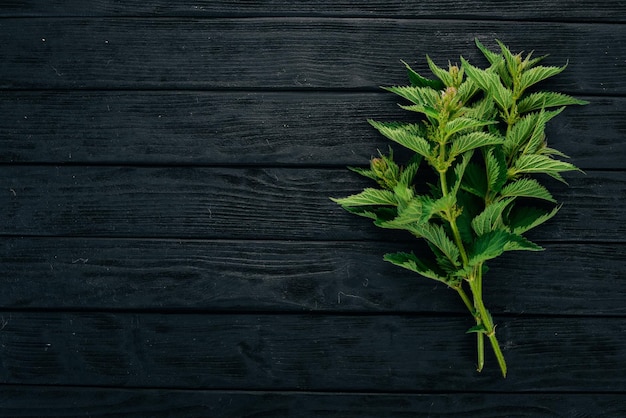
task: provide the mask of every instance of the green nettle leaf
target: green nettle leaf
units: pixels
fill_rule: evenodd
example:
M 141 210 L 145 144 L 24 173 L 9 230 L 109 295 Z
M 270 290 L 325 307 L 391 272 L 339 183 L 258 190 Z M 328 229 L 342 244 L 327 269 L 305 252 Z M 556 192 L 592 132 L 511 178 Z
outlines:
M 466 103 L 470 101 L 479 90 L 478 86 L 470 79 L 466 79 L 458 88 L 457 94 L 458 100 L 462 103 Z
M 454 175 L 453 180 L 453 185 L 450 191 L 451 195 L 456 195 L 461 186 L 465 172 L 475 150 L 470 150 L 465 152 L 460 163 L 456 164 L 453 174 Z
M 475 42 L 477 46 L 490 63 L 491 65 L 490 69 L 500 76 L 502 81 L 506 86 L 510 88 L 512 84 L 512 80 L 511 76 L 507 70 L 507 65 L 505 59 L 502 54 L 496 53 L 492 51 L 487 48 L 476 38 Z
M 430 122 L 438 121 L 440 115 L 439 111 L 432 107 L 419 104 L 415 105 L 400 105 L 400 108 L 410 111 L 423 114 L 427 117 Z
M 526 71 L 522 74 L 519 88 L 522 91 L 526 90 L 529 87 L 541 81 L 558 74 L 562 72 L 568 66 L 566 65 L 562 67 L 546 66 L 538 66 L 533 68 Z
M 503 214 L 508 205 L 513 201 L 513 198 L 508 198 L 488 205 L 483 211 L 472 220 L 471 225 L 476 234 L 480 236 L 496 229 L 504 226 L 503 219 L 502 221 Z
M 503 86 L 501 80 L 496 74 L 489 73 L 489 88 L 488 93 L 492 96 L 494 100 L 502 109 L 506 109 L 511 107 L 513 103 L 513 94 L 510 90 Z
M 400 210 L 399 210 L 397 215 L 394 219 L 390 220 L 383 225 L 383 227 L 395 229 L 407 229 L 408 226 L 414 224 L 421 224 L 427 222 L 433 214 L 428 210 L 428 206 L 431 199 L 424 196 L 415 196 Z
M 537 120 L 537 114 L 533 113 L 520 118 L 516 124 L 512 126 L 512 128 L 507 131 L 504 143 L 503 144 L 503 151 L 507 157 L 511 157 L 521 149 L 534 130 Z
M 488 232 L 482 235 L 478 236 L 470 252 L 469 264 L 475 266 L 480 264 L 490 259 L 496 258 L 506 251 L 518 250 L 537 251 L 541 251 L 542 247 L 536 245 L 518 234 L 512 233 L 501 229 Z
M 472 130 L 485 126 L 490 125 L 498 123 L 494 121 L 483 121 L 471 118 L 465 117 L 460 117 L 450 121 L 446 125 L 446 130 L 449 135 L 453 135 L 459 133 L 463 131 Z
M 511 239 L 505 246 L 505 251 L 543 251 L 544 248 L 530 241 L 521 235 L 513 234 Z
M 376 173 L 369 169 L 366 169 L 358 167 L 348 167 L 348 169 L 361 175 L 369 178 L 374 180 L 378 180 Z
M 563 108 L 555 111 L 546 111 L 542 109 L 540 112 L 530 113 L 520 118 L 507 132 L 503 147 L 503 151 L 507 157 L 511 157 L 521 150 L 525 153 L 535 153 L 545 146 L 545 126 L 548 121 L 562 112 Z
M 475 238 L 475 234 L 471 225 L 472 220 L 478 213 L 480 211 L 479 206 L 483 201 L 482 199 L 464 191 L 459 191 L 457 198 L 457 205 L 462 208 L 461 212 L 457 218 L 456 222 L 460 237 L 462 242 L 469 245 L 472 244 Z M 461 274 L 462 277 L 468 277 L 468 274 Z
M 485 198 L 488 190 L 488 185 L 485 168 L 477 164 L 470 162 L 465 170 L 465 175 L 461 184 L 462 189 L 481 198 Z
M 393 193 L 398 204 L 399 209 L 407 205 L 414 197 L 414 193 L 411 187 L 408 187 L 402 184 L 398 183 L 393 189 Z
M 452 240 L 448 236 L 442 226 L 430 223 L 411 225 L 409 230 L 417 236 L 422 237 L 437 248 L 455 265 L 459 265 L 458 262 L 460 256 L 460 252 Z
M 466 333 L 486 333 L 487 331 L 487 330 L 483 324 L 479 324 L 472 327 L 467 330 Z
M 382 134 L 389 139 L 415 152 L 428 159 L 432 157 L 432 151 L 431 146 L 426 139 L 396 124 L 383 123 L 369 120 L 369 123 L 377 129 Z
M 449 280 L 445 274 L 438 272 L 436 267 L 430 265 L 417 257 L 412 253 L 397 252 L 399 253 L 390 253 L 384 255 L 384 260 L 401 267 L 418 273 L 423 276 L 440 282 L 447 283 Z
M 501 190 L 500 194 L 502 198 L 511 197 L 526 197 L 546 200 L 552 202 L 556 202 L 548 190 L 536 180 L 528 178 L 522 178 L 506 185 Z
M 546 174 L 562 182 L 565 182 L 560 173 L 562 172 L 579 170 L 573 164 L 558 160 L 553 159 L 545 155 L 522 155 L 517 160 L 512 170 L 513 174 L 526 173 L 541 173 Z
M 506 63 L 506 66 L 510 74 L 515 74 L 519 73 L 521 65 L 521 56 L 514 56 L 511 52 L 508 47 L 506 47 L 502 42 L 498 41 L 497 42 L 500 47 L 502 55 Z
M 402 61 L 405 66 L 407 70 L 409 80 L 412 86 L 419 87 L 429 87 L 436 90 L 440 90 L 445 87 L 443 83 L 439 80 L 434 80 L 426 78 L 422 76 L 411 68 L 406 62 Z
M 584 105 L 589 103 L 587 101 L 576 99 L 570 96 L 561 93 L 553 92 L 536 92 L 538 93 L 533 93 L 525 97 L 517 103 L 517 108 L 519 113 L 524 113 L 545 108 L 558 107 L 570 105 Z
M 466 116 L 479 120 L 493 120 L 496 116 L 497 112 L 497 108 L 495 107 L 493 99 L 489 96 L 486 96 L 469 108 L 464 108 Z M 499 121 L 495 121 L 496 123 Z
M 496 326 L 483 301 L 483 276 L 489 271 L 485 263 L 509 251 L 538 251 L 543 249 L 521 235 L 554 217 L 560 208 L 542 209 L 527 206 L 537 199 L 556 204 L 554 197 L 533 175 L 546 174 L 562 181 L 561 173 L 577 169 L 573 164 L 552 158 L 566 155 L 546 145 L 546 124 L 562 112 L 564 106 L 586 104 L 586 102 L 558 92 L 534 92 L 526 95 L 525 90 L 565 70 L 566 66 L 554 67 L 537 65 L 544 57 L 533 58 L 531 54 L 515 54 L 499 40 L 499 51 L 492 51 L 476 39 L 476 46 L 491 64 L 488 68 L 478 68 L 460 56 L 461 67 L 449 64 L 447 69 L 439 67 L 427 56 L 427 63 L 435 78 L 424 77 L 405 63 L 410 85 L 388 87 L 384 89 L 410 102 L 399 107 L 411 112 L 412 122 L 368 122 L 384 136 L 413 154 L 408 161 L 399 164 L 393 160 L 393 151 L 371 159 L 369 168 L 350 168 L 355 172 L 378 183 L 381 189 L 367 188 L 352 196 L 331 199 L 350 212 L 374 220 L 374 225 L 399 233 L 410 234 L 428 244 L 419 253 L 401 252 L 385 254 L 386 261 L 447 285 L 458 293 L 476 324 L 467 332 L 477 334 L 478 372 L 483 368 L 485 346 L 492 348 L 503 376 L 507 374 L 507 366 L 496 335 Z M 429 173 L 417 172 L 424 159 Z M 484 344 L 484 338 L 489 338 L 490 345 Z
M 417 173 L 423 157 L 419 154 L 415 154 L 407 164 L 405 168 L 401 172 L 399 179 L 399 183 L 407 187 L 408 187 L 412 184 Z
M 397 216 L 397 211 L 395 207 L 383 206 L 342 206 L 347 212 L 364 217 L 372 219 L 377 223 L 384 222 L 387 220 L 392 219 Z
M 504 60 L 502 56 L 500 54 L 493 52 L 486 47 L 477 39 L 475 39 L 475 43 L 479 49 L 487 59 L 491 65 L 496 65 L 503 62 Z
M 466 60 L 462 59 L 463 67 L 469 76 L 483 91 L 487 92 L 502 109 L 506 109 L 512 106 L 513 102 L 513 92 L 504 86 L 498 74 L 487 70 L 481 70 L 471 65 Z
M 345 207 L 348 206 L 359 206 L 382 205 L 397 205 L 397 199 L 392 191 L 369 188 L 367 188 L 360 193 L 343 198 L 332 198 L 333 201 Z
M 443 82 L 445 86 L 454 86 L 454 81 L 453 77 L 450 73 L 443 69 L 439 67 L 432 61 L 428 55 L 426 57 L 429 67 L 433 74 Z
M 510 213 L 508 216 L 507 224 L 509 229 L 516 234 L 522 234 L 554 217 L 561 207 L 559 205 L 549 212 L 538 208 L 530 207 L 524 207 L 518 208 Z
M 430 226 L 426 226 L 427 231 L 420 228 L 435 216 L 443 218 L 444 213 L 452 210 L 455 206 L 456 200 L 454 195 L 449 195 L 436 199 L 423 195 L 414 195 L 411 200 L 406 202 L 406 204 L 398 206 L 397 216 L 380 223 L 381 227 L 392 229 L 403 229 L 421 237 L 424 235 L 429 236 L 432 232 Z M 399 199 L 397 194 L 395 198 Z
M 436 107 L 440 97 L 436 90 L 429 87 L 401 86 L 395 86 L 391 87 L 383 87 L 383 89 L 389 91 L 398 95 L 417 105 L 424 105 L 431 108 L 435 108 Z
M 536 121 L 531 134 L 523 150 L 523 154 L 530 154 L 539 152 L 539 150 L 545 146 L 545 126 L 547 122 L 562 112 L 565 108 L 561 108 L 555 111 L 546 111 L 542 109 L 541 111 L 537 113 Z
M 452 210 L 456 204 L 456 199 L 455 195 L 449 194 L 435 200 L 430 200 L 424 203 L 425 212 L 429 214 L 429 218 L 435 215 L 439 215 L 443 217 L 443 214 L 448 212 Z
M 484 154 L 487 173 L 488 189 L 494 192 L 499 192 L 500 190 L 507 180 L 507 167 L 504 155 L 500 148 L 491 148 Z
M 544 147 L 540 149 L 537 153 L 542 155 L 551 156 L 556 156 L 564 158 L 570 158 L 570 157 L 562 152 L 552 148 L 545 146 Z
M 474 149 L 492 145 L 498 145 L 503 143 L 504 139 L 503 137 L 498 136 L 485 132 L 474 132 L 457 137 L 454 141 L 450 149 L 450 158 L 455 157 L 463 153 Z
M 483 262 L 500 256 L 505 250 L 505 246 L 510 240 L 511 235 L 509 232 L 502 230 L 497 230 L 495 231 L 491 231 L 477 237 L 470 250 L 469 264 L 472 266 L 476 266 Z
M 485 70 L 482 70 L 472 65 L 467 61 L 463 58 L 461 58 L 462 65 L 469 78 L 482 90 L 488 92 L 490 91 L 490 86 L 492 78 L 491 76 L 496 75 Z

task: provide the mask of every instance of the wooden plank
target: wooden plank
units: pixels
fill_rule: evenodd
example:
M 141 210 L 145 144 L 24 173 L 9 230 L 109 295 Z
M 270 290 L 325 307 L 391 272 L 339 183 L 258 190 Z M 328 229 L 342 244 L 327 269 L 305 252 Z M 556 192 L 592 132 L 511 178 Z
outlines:
M 0 244 L 0 275 L 3 279 L 0 305 L 8 309 L 173 310 L 246 311 L 405 312 L 421 312 L 466 314 L 465 308 L 455 293 L 432 281 L 385 263 L 382 259 L 383 253 L 410 249 L 410 244 L 363 242 L 200 241 L 150 240 L 51 239 L 4 238 Z M 623 262 L 624 245 L 564 244 L 549 244 L 544 253 L 512 253 L 492 262 L 485 283 L 485 298 L 493 315 L 498 319 L 501 314 L 512 313 L 625 316 L 626 272 Z
M 57 235 L 247 239 L 312 239 L 317 240 L 398 239 L 398 231 L 382 230 L 375 227 L 369 220 L 349 214 L 329 200 L 329 196 L 347 196 L 361 190 L 371 182 L 345 169 L 247 168 L 243 169 L 186 167 L 168 168 L 50 166 L 5 166 L 0 168 L 0 178 L 4 179 L 0 199 L 0 218 L 6 219 L 0 230 L 3 235 Z M 586 175 L 576 174 L 568 176 L 570 187 L 557 183 L 551 187 L 557 200 L 566 203 L 556 220 L 529 234 L 529 238 L 542 240 L 589 240 L 622 241 L 626 231 L 626 221 L 618 210 L 625 197 L 626 172 L 591 172 Z
M 563 418 L 599 416 L 618 417 L 626 414 L 626 405 L 622 394 L 485 394 L 481 393 L 465 394 L 417 394 L 413 393 L 391 394 L 370 393 L 254 392 L 144 389 L 140 390 L 97 388 L 81 388 L 4 386 L 0 394 L 0 415 L 15 417 L 43 417 L 88 416 L 93 418 L 116 416 L 148 417 L 152 418 L 178 416 L 210 416 L 214 418 L 238 417 L 249 418 L 261 416 L 274 417 L 318 417 L 367 418 L 419 416 L 427 412 L 429 417 L 499 418 L 504 416 L 523 418 Z
M 216 164 L 279 165 L 283 164 L 356 165 L 364 164 L 378 149 L 385 150 L 389 143 L 365 121 L 369 118 L 384 120 L 410 120 L 415 116 L 397 107 L 397 96 L 389 93 L 251 92 L 179 92 L 96 91 L 30 92 L 4 92 L 0 107 L 0 141 L 2 145 L 1 162 L 141 164 Z M 547 136 L 552 146 L 572 156 L 573 162 L 585 169 L 625 169 L 626 135 L 625 115 L 626 99 L 614 97 L 583 97 L 592 102 L 589 106 L 571 108 L 548 125 Z
M 519 317 L 499 322 L 498 331 L 510 369 L 507 379 L 502 378 L 492 356 L 487 355 L 487 368 L 479 376 L 474 370 L 475 338 L 463 332 L 472 325 L 470 318 L 380 315 L 355 316 L 299 315 L 195 315 L 72 313 L 22 313 L 4 311 L 4 328 L 0 334 L 0 378 L 4 384 L 67 385 L 157 388 L 272 390 L 377 391 L 437 391 L 508 392 L 535 391 L 539 386 L 543 391 L 624 392 L 626 388 L 624 361 L 626 357 L 626 336 L 623 318 L 598 318 Z
M 321 0 L 302 2 L 291 2 L 283 0 L 277 0 L 258 2 L 235 2 L 223 0 L 178 1 L 174 2 L 161 0 L 148 2 L 129 0 L 122 2 L 111 0 L 84 1 L 76 0 L 26 0 L 0 5 L 0 16 L 109 16 L 116 15 L 185 16 L 281 16 L 285 15 L 310 16 L 370 16 L 437 18 L 466 18 L 514 20 L 589 21 L 623 22 L 626 14 L 626 8 L 622 2 L 613 0 L 591 3 L 585 1 L 555 0 L 548 3 L 535 0 L 520 2 L 505 0 L 497 3 L 481 1 L 468 1 L 460 3 L 453 0 L 443 0 L 435 2 L 408 2 L 399 0 L 379 1 L 363 1 L 345 0 L 341 1 Z
M 417 62 L 416 69 L 425 69 L 424 55 L 428 53 L 442 65 L 462 54 L 475 63 L 481 62 L 472 40 L 477 36 L 491 46 L 498 37 L 514 50 L 534 50 L 551 55 L 546 63 L 562 65 L 569 60 L 568 70 L 554 81 L 554 88 L 580 94 L 623 95 L 626 91 L 626 69 L 624 65 L 626 25 L 544 23 L 472 21 L 464 22 L 452 21 L 369 19 L 283 18 L 272 19 L 3 19 L 0 23 L 0 42 L 3 46 L 0 88 L 155 88 L 159 89 L 180 88 L 371 88 L 405 80 L 404 68 L 399 61 Z

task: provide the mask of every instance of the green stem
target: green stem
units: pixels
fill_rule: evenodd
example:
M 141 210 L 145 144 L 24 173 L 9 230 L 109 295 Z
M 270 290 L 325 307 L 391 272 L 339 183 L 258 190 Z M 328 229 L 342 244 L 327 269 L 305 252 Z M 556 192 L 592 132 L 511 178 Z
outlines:
M 459 229 L 453 216 L 448 212 L 448 219 L 453 235 L 456 244 L 459 250 L 462 260 L 464 266 L 468 265 L 469 261 L 467 254 L 462 241 Z M 448 195 L 449 193 L 447 185 L 446 172 L 444 171 L 440 171 L 440 183 L 442 191 L 444 197 Z
M 481 325 L 481 321 L 480 317 L 476 314 L 476 310 L 470 299 L 460 283 L 459 285 L 453 288 L 456 290 L 471 314 L 476 320 L 477 325 Z M 482 370 L 484 363 L 484 333 L 480 332 L 477 332 L 477 350 L 478 360 L 477 370 L 480 371 Z
M 484 333 L 479 333 L 479 335 L 486 335 L 489 339 L 503 376 L 506 377 L 507 372 L 507 368 L 505 360 L 495 333 L 495 327 L 491 318 L 484 304 L 482 297 L 482 264 L 476 267 L 476 272 L 470 282 L 470 286 L 474 299 L 474 306 L 482 324 L 485 329 Z M 479 371 L 482 367 L 479 360 Z M 479 359 L 481 359 L 481 355 L 479 350 Z
M 447 185 L 446 171 L 439 171 L 440 182 L 442 190 L 443 196 L 447 196 L 449 193 Z
M 478 332 L 477 335 L 477 372 L 481 372 L 484 366 L 484 333 L 482 332 Z M 477 322 L 480 322 L 480 319 L 477 319 Z
M 480 371 L 484 368 L 484 334 L 488 336 L 501 368 L 504 377 L 506 374 L 506 364 L 495 335 L 495 330 L 482 300 L 482 267 L 480 264 L 473 280 L 469 280 L 470 287 L 474 300 L 473 306 L 461 285 L 455 288 L 468 309 L 476 319 L 477 325 L 483 325 L 486 331 L 482 332 L 477 332 L 477 370 Z M 469 266 L 469 259 L 467 253 L 463 244 L 460 232 L 456 223 L 456 218 L 448 211 L 447 216 L 455 241 L 460 253 L 464 267 Z M 443 196 L 447 196 L 449 193 L 446 175 L 447 170 L 439 170 L 440 183 Z M 445 144 L 441 144 L 440 159 L 445 158 Z
M 453 288 L 456 290 L 471 314 L 476 320 L 477 325 L 481 325 L 481 321 L 480 316 L 476 315 L 476 310 L 470 299 L 460 283 L 459 285 Z M 477 343 L 478 363 L 477 370 L 480 371 L 482 370 L 484 363 L 484 333 L 478 331 L 477 336 Z
M 461 257 L 464 265 L 465 266 L 469 264 L 469 260 L 461 238 L 460 232 L 457 225 L 455 219 L 450 222 L 451 231 L 452 230 L 455 242 L 460 252 Z

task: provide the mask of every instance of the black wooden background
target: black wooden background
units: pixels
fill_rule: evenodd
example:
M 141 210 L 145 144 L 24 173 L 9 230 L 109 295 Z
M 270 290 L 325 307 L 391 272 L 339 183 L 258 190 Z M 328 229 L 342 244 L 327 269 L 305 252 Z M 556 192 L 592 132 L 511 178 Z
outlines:
M 626 178 L 626 4 L 621 1 L 330 1 L 210 1 L 25 0 L 0 2 L 0 222 L 0 416 L 386 417 L 626 417 L 626 290 L 624 205 Z M 591 101 L 591 105 L 569 109 L 549 127 L 549 140 L 587 173 L 567 175 L 570 187 L 552 183 L 555 196 L 565 205 L 556 218 L 530 236 L 547 248 L 543 253 L 513 253 L 492 264 L 486 280 L 486 300 L 495 318 L 511 374 L 504 381 L 490 353 L 483 374 L 475 373 L 475 338 L 463 333 L 473 322 L 453 291 L 382 262 L 382 253 L 408 247 L 411 240 L 374 228 L 367 220 L 346 214 L 327 198 L 357 193 L 367 182 L 344 167 L 363 164 L 387 144 L 365 121 L 407 117 L 378 86 L 407 83 L 401 59 L 426 73 L 425 53 L 441 65 L 460 55 L 484 65 L 472 42 L 476 36 L 492 48 L 497 37 L 516 50 L 535 50 L 554 66 L 570 61 L 567 70 L 545 86 Z

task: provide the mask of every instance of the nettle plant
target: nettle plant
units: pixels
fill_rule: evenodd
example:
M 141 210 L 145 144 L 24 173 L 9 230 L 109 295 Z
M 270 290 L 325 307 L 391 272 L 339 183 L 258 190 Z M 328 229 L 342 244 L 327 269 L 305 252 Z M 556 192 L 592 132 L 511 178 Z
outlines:
M 483 301 L 483 277 L 487 270 L 486 262 L 512 250 L 540 251 L 541 247 L 525 238 L 523 234 L 553 217 L 560 208 L 551 194 L 533 175 L 544 174 L 564 182 L 560 173 L 577 169 L 573 164 L 554 158 L 568 156 L 546 145 L 545 125 L 568 105 L 587 103 L 559 92 L 529 91 L 535 84 L 563 71 L 567 67 L 542 66 L 537 64 L 544 58 L 513 53 L 498 40 L 500 51 L 494 52 L 476 40 L 476 45 L 491 65 L 485 69 L 476 68 L 461 56 L 461 66 L 449 64 L 447 69 L 440 68 L 427 56 L 428 65 L 436 79 L 425 78 L 406 65 L 411 85 L 384 88 L 411 103 L 399 107 L 421 115 L 416 122 L 370 122 L 383 136 L 415 153 L 402 167 L 395 162 L 392 151 L 371 160 L 369 169 L 356 168 L 352 170 L 375 181 L 379 185 L 348 197 L 331 199 L 350 212 L 373 219 L 378 227 L 407 231 L 426 242 L 428 248 L 418 254 L 403 252 L 385 254 L 385 260 L 429 278 L 443 283 L 456 291 L 477 323 L 468 331 L 477 335 L 477 370 L 482 371 L 484 363 L 484 338 L 488 337 L 504 378 L 508 370 L 496 334 L 496 326 Z M 434 174 L 418 175 L 419 168 L 428 165 Z

